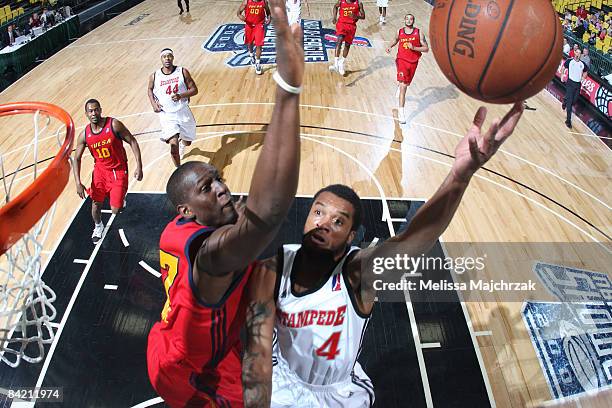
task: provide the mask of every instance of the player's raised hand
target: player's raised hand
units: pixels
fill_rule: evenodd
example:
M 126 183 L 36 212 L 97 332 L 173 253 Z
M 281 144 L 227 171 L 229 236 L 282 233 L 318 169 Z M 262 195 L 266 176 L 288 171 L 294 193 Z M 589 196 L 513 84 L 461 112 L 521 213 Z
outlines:
M 460 141 L 455 150 L 455 160 L 452 171 L 458 179 L 467 181 L 472 175 L 490 159 L 505 141 L 513 132 L 524 110 L 524 102 L 521 101 L 514 104 L 512 108 L 504 117 L 501 121 L 498 119 L 493 122 L 487 131 L 483 133 L 481 128 L 485 120 L 487 112 L 486 108 L 480 107 L 475 115 L 472 127 L 468 131 L 464 138 Z
M 290 27 L 288 23 L 284 0 L 269 0 L 272 20 L 275 29 L 277 56 L 276 54 L 277 68 L 278 72 L 285 82 L 294 87 L 300 87 L 302 83 L 304 68 L 304 56 L 302 44 L 302 30 L 300 24 L 295 24 Z

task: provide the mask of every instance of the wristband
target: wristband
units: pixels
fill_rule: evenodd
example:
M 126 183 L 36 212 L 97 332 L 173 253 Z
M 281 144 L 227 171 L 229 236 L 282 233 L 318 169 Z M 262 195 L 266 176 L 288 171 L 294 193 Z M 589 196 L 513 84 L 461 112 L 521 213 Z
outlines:
M 300 94 L 302 90 L 302 87 L 295 87 L 290 85 L 283 79 L 278 71 L 274 71 L 273 78 L 278 85 L 279 86 L 286 91 L 293 94 Z

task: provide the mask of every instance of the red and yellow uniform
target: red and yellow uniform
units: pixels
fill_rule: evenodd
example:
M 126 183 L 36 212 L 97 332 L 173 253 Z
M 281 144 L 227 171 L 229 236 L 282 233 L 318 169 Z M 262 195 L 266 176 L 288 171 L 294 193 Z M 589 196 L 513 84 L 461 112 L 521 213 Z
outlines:
M 168 297 L 161 313 L 161 320 L 154 325 L 148 337 L 147 359 L 149 377 L 153 387 L 170 407 L 243 407 L 241 378 L 241 356 L 240 329 L 244 326 L 246 305 L 245 286 L 256 263 L 249 265 L 245 272 L 236 277 L 219 303 L 210 305 L 202 300 L 193 279 L 193 257 L 202 243 L 215 230 L 177 216 L 164 230 L 160 239 L 160 260 L 163 285 Z
M 112 129 L 113 117 L 107 117 L 102 130 L 98 133 L 94 133 L 91 128 L 91 124 L 87 125 L 85 131 L 85 140 L 88 148 L 95 162 L 93 171 L 91 188 L 87 191 L 94 202 L 103 202 L 106 197 L 110 195 L 110 201 L 111 207 L 118 208 L 123 207 L 124 198 L 127 192 L 129 182 L 127 157 L 126 152 L 123 146 L 123 141 Z
M 359 2 L 356 0 L 352 2 L 348 2 L 347 0 L 341 0 L 340 2 L 339 15 L 340 13 L 336 26 L 336 37 L 345 36 L 343 41 L 348 44 L 352 44 L 356 31 L 356 23 L 358 19 L 357 17 L 360 13 Z
M 265 4 L 264 0 L 247 0 L 245 11 L 245 44 L 254 44 L 257 46 L 263 46 L 265 34 Z
M 411 34 L 406 34 L 404 28 L 400 29 L 398 35 L 399 40 L 398 47 L 398 51 L 396 59 L 397 75 L 397 81 L 410 85 L 411 83 L 418 65 L 418 62 L 422 54 L 421 52 L 415 51 L 409 48 L 408 44 L 412 44 L 413 47 L 421 47 L 420 34 L 419 29 L 415 27 Z

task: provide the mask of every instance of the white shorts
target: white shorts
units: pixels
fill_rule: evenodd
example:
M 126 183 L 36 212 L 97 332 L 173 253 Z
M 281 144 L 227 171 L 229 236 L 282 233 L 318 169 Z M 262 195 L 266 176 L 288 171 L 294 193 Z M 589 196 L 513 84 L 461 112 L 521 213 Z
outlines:
M 388 0 L 377 0 L 377 7 L 388 7 Z
M 165 112 L 163 111 L 159 113 L 160 122 L 162 130 L 160 138 L 167 142 L 172 137 L 177 134 L 179 134 L 179 140 L 191 141 L 195 140 L 196 134 L 196 125 L 194 117 L 188 105 L 186 106 L 175 112 Z
M 301 7 L 300 0 L 297 0 L 294 4 L 293 0 L 286 0 L 286 8 L 288 20 L 289 25 L 296 23 L 301 23 Z
M 271 408 L 283 408 L 287 407 L 308 408 L 368 408 L 374 404 L 374 392 L 372 382 L 357 362 L 352 374 L 345 382 L 328 385 L 318 386 L 305 383 L 299 379 L 295 373 L 288 368 L 281 358 L 273 368 Z

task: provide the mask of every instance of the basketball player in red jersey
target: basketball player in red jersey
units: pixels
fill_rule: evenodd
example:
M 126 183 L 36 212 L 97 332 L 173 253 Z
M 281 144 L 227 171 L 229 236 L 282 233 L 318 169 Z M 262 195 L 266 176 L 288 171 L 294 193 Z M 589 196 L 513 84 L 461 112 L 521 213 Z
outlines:
M 265 34 L 265 25 L 269 24 L 270 20 L 270 11 L 267 0 L 243 0 L 238 10 L 237 15 L 240 19 L 245 22 L 245 40 L 251 61 L 251 64 L 255 64 L 256 74 L 261 76 L 262 70 L 260 60 Z M 256 56 L 253 58 L 253 44 L 255 44 L 256 50 Z
M 517 102 L 502 120 L 495 119 L 487 131 L 482 129 L 486 116 L 486 109 L 482 106 L 476 113 L 472 126 L 456 147 L 454 162 L 448 175 L 435 193 L 416 213 L 406 229 L 380 245 L 364 249 L 351 246 L 362 217 L 361 200 L 350 187 L 339 185 L 326 186 L 316 194 L 305 224 L 302 245 L 285 245 L 279 252 L 279 256 L 258 262 L 252 273 L 247 318 L 248 335 L 242 377 L 259 386 L 271 408 L 339 408 L 357 408 L 373 406 L 374 398 L 372 385 L 357 361 L 365 326 L 373 308 L 376 291 L 374 281 L 381 278 L 369 266 L 374 258 L 394 258 L 398 253 L 419 258 L 433 246 L 450 223 L 475 172 L 487 162 L 512 133 L 523 113 L 523 102 Z M 273 349 L 273 331 L 275 327 L 277 339 Z
M 359 19 L 365 19 L 365 12 L 363 8 L 363 4 L 356 0 L 340 0 L 334 5 L 333 14 L 333 23 L 336 24 L 336 34 L 337 40 L 336 44 L 334 64 L 330 66 L 330 70 L 334 70 L 343 75 L 345 75 L 344 62 L 347 57 L 356 32 L 356 24 Z M 344 49 L 341 56 L 342 43 L 344 43 Z M 339 9 L 340 17 L 337 16 Z
M 104 199 L 109 196 L 113 214 L 119 213 L 124 206 L 124 202 L 129 183 L 127 155 L 123 146 L 123 142 L 129 143 L 136 161 L 136 169 L 133 176 L 139 181 L 143 178 L 141 154 L 138 143 L 122 122 L 111 117 L 102 117 L 102 109 L 99 102 L 92 98 L 85 103 L 85 111 L 90 123 L 86 127 L 77 140 L 74 171 L 77 193 L 83 199 L 87 192 L 92 199 L 92 215 L 95 225 L 92 235 L 92 239 L 95 245 L 101 238 L 104 228 L 101 217 L 101 210 Z M 93 171 L 91 188 L 87 191 L 80 179 L 81 159 L 86 147 L 88 148 L 95 162 Z
M 178 216 L 168 224 L 160 239 L 160 260 L 163 283 L 167 298 L 161 313 L 161 321 L 154 325 L 149 335 L 147 355 L 149 378 L 154 388 L 170 407 L 233 407 L 252 406 L 260 391 L 244 383 L 245 402 L 241 380 L 241 349 L 239 334 L 245 323 L 246 294 L 245 289 L 257 257 L 274 238 L 293 200 L 297 187 L 300 158 L 299 123 L 299 96 L 304 68 L 301 29 L 298 25 L 289 28 L 283 0 L 271 0 L 276 37 L 277 70 L 273 77 L 278 84 L 274 110 L 254 172 L 247 205 L 239 209 L 234 204 L 229 190 L 213 166 L 200 162 L 189 162 L 182 165 L 171 175 L 167 185 L 168 197 L 177 210 Z
M 422 54 L 429 51 L 429 47 L 424 35 L 418 28 L 414 27 L 415 17 L 411 14 L 405 15 L 405 26 L 399 30 L 394 41 L 385 51 L 390 54 L 392 48 L 399 43 L 397 57 L 396 56 L 397 78 L 399 85 L 399 97 L 398 118 L 400 123 L 406 123 L 405 115 L 404 111 L 406 90 L 412 81 Z

